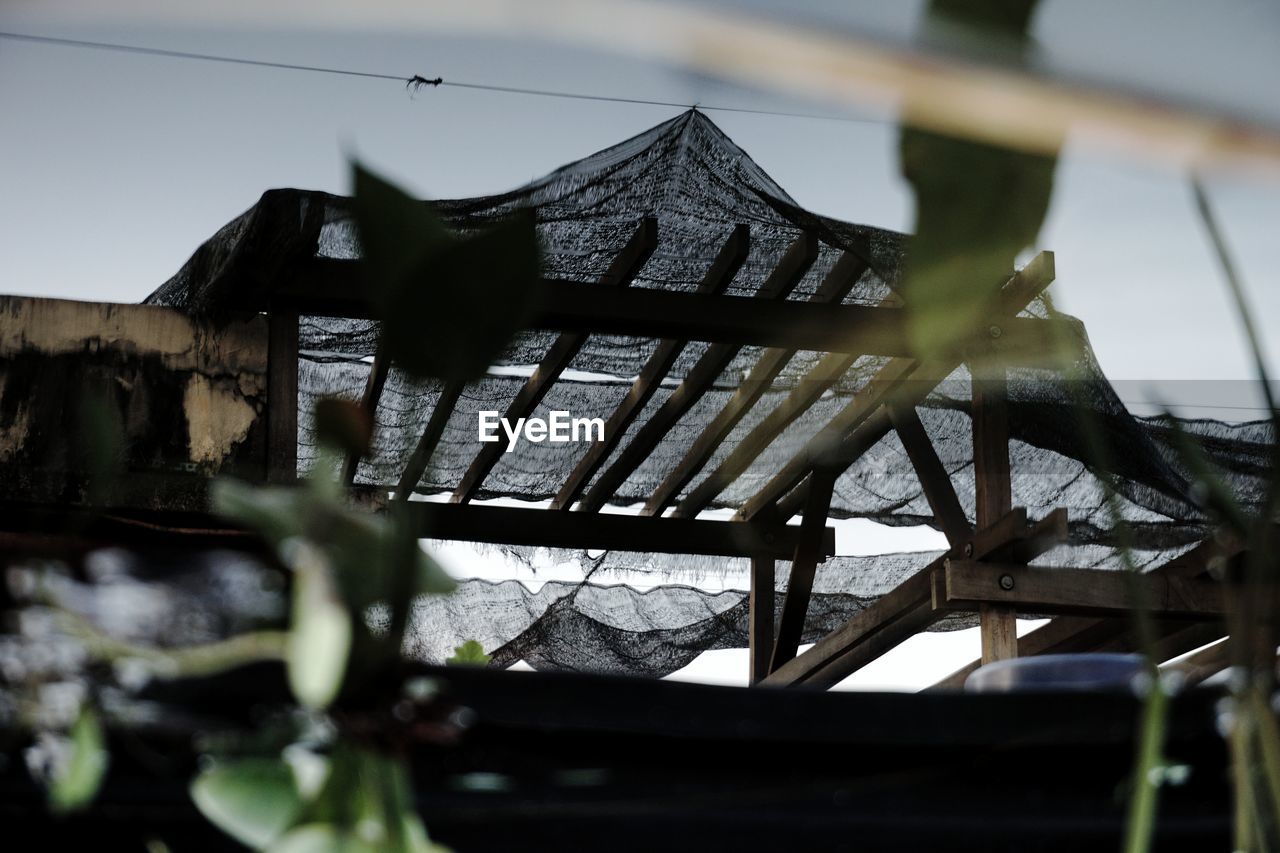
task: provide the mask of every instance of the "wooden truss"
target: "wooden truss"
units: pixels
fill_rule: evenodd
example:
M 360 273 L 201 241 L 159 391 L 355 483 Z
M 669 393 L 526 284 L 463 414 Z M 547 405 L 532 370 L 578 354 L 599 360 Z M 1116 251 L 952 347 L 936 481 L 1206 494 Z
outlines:
M 764 684 L 829 686 L 950 613 L 977 612 L 982 626 L 982 662 L 1024 654 L 1126 647 L 1130 634 L 1126 606 L 1139 599 L 1157 620 L 1170 657 L 1220 637 L 1221 600 L 1214 585 L 1200 576 L 1224 546 L 1209 544 L 1142 577 L 1039 565 L 1033 561 L 1066 539 L 1066 512 L 1059 510 L 1033 523 L 1012 505 L 1004 372 L 991 364 L 1035 363 L 1046 342 L 1066 339 L 1059 320 L 1017 316 L 1054 280 L 1053 254 L 1043 251 L 995 292 L 985 322 L 948 358 L 918 359 L 907 334 L 908 315 L 895 296 L 873 306 L 841 304 L 867 269 L 867 259 L 846 251 L 806 302 L 787 299 L 818 256 L 818 239 L 804 232 L 786 249 L 753 297 L 724 294 L 747 257 L 751 233 L 745 224 L 732 229 L 698 286 L 689 293 L 629 287 L 658 245 L 657 224 L 645 218 L 596 284 L 543 280 L 533 327 L 560 332 L 504 413 L 510 420 L 531 415 L 592 333 L 656 338 L 660 342 L 607 422 L 604 440 L 588 448 L 547 509 L 513 509 L 473 503 L 503 451 L 497 443 L 484 445 L 458 482 L 448 504 L 416 503 L 424 534 L 439 538 L 549 546 L 742 556 L 751 559 L 750 626 L 751 680 Z M 826 523 L 837 478 L 892 430 L 899 437 L 950 550 L 803 653 L 797 655 L 818 565 L 834 552 L 834 532 Z M 372 307 L 360 299 L 358 262 L 311 260 L 277 290 L 270 310 L 268 478 L 287 481 L 296 467 L 297 326 L 299 314 L 368 317 Z M 696 519 L 865 354 L 888 358 L 877 374 L 726 522 Z M 709 391 L 744 345 L 765 348 L 730 399 L 708 422 L 636 517 L 600 512 L 676 423 Z M 972 528 L 915 408 L 937 385 L 965 362 L 972 372 L 976 529 Z M 825 353 L 802 380 L 691 490 L 717 450 L 800 350 Z M 418 486 L 463 388 L 447 382 L 394 491 L 405 498 Z M 651 417 L 622 445 L 624 437 L 691 340 L 711 344 Z M 381 350 L 374 360 L 360 404 L 373 414 L 390 365 Z M 1016 614 L 1059 615 L 1046 626 L 1019 640 L 1014 626 Z M 775 624 L 775 561 L 792 562 L 786 593 Z M 938 685 L 958 687 L 977 662 Z M 342 476 L 351 484 L 358 460 L 348 458 Z

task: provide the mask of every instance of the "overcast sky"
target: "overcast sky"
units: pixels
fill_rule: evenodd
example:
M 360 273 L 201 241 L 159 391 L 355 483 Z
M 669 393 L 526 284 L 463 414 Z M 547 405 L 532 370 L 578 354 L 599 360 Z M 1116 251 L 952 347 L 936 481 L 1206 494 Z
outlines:
M 443 88 L 412 93 L 396 82 L 120 54 L 0 40 L 0 290 L 12 293 L 125 302 L 140 300 L 177 270 L 198 244 L 274 186 L 347 192 L 350 152 L 424 197 L 466 197 L 510 189 L 562 164 L 624 139 L 679 112 L 679 108 L 566 100 Z M 1104 159 L 1069 142 L 1059 167 L 1054 201 L 1039 246 L 1056 251 L 1058 280 L 1052 289 L 1060 307 L 1083 318 L 1105 372 L 1125 381 L 1121 397 L 1174 399 L 1192 416 L 1255 417 L 1249 410 L 1196 408 L 1208 404 L 1249 404 L 1245 380 L 1253 374 L 1224 286 L 1191 202 L 1186 177 L 1161 164 Z M 758 92 L 648 62 L 565 46 L 436 32 L 424 26 L 337 31 L 305 21 L 295 28 L 246 26 L 243 17 L 194 27 L 173 16 L 79 23 L 65 11 L 85 4 L 18 0 L 0 6 L 0 29 L 380 72 L 699 104 L 831 113 L 833 106 Z M 805 207 L 850 221 L 909 231 L 912 202 L 897 169 L 893 115 L 869 109 L 856 122 L 708 111 L 708 115 Z M 1274 279 L 1280 264 L 1280 185 L 1274 175 L 1214 174 L 1208 183 L 1276 366 L 1280 291 Z M 1037 35 L 1051 45 L 1056 31 L 1088 45 L 1088 27 L 1050 3 Z M 1275 15 L 1261 13 L 1245 22 L 1241 51 L 1280 42 Z M 915 663 L 948 672 L 939 639 L 929 638 Z M 885 25 L 909 29 L 920 4 L 898 6 Z M 1186 39 L 1194 29 L 1160 19 L 1165 31 Z M 1179 68 L 1194 82 L 1198 56 L 1188 54 Z M 1210 16 L 1195 26 L 1217 26 Z

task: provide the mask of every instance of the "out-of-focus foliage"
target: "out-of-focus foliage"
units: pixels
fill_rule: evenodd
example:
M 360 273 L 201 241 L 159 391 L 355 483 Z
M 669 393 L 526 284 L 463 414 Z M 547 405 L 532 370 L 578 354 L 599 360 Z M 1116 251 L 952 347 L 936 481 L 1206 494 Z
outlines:
M 260 532 L 293 574 L 293 602 L 285 658 L 291 688 L 299 703 L 313 711 L 326 710 L 377 675 L 396 675 L 410 601 L 418 595 L 450 593 L 455 582 L 419 544 L 420 530 L 406 498 L 379 515 L 354 507 L 332 474 L 340 456 L 367 453 L 372 425 L 367 412 L 353 402 L 330 400 L 316 407 L 317 431 L 326 450 L 307 482 L 298 487 L 260 487 L 232 482 L 218 482 L 213 495 L 214 510 Z M 381 310 L 384 355 L 411 373 L 466 380 L 481 375 L 523 321 L 539 274 L 538 247 L 531 217 L 520 215 L 483 233 L 458 238 L 448 233 L 431 208 L 356 165 L 354 202 L 369 283 Z M 343 736 L 339 724 L 322 754 L 305 749 L 316 783 L 305 785 L 297 766 L 283 757 L 296 743 L 279 753 L 217 760 L 192 783 L 192 798 L 210 820 L 245 844 L 274 853 L 358 853 L 365 851 L 425 853 L 442 849 L 431 843 L 416 812 L 405 758 Z M 471 641 L 458 648 L 450 663 L 483 664 L 489 660 L 479 644 Z M 371 633 L 365 615 L 376 605 L 389 610 L 389 629 L 379 638 Z M 431 701 L 420 679 L 411 679 L 420 701 Z
M 484 651 L 482 646 L 475 639 L 470 639 L 455 648 L 455 654 L 447 659 L 447 663 L 458 665 L 475 665 L 484 666 L 492 659 Z
M 304 780 L 296 767 L 282 756 L 218 760 L 192 782 L 192 799 L 210 821 L 247 846 L 275 853 L 282 851 L 317 853 L 361 851 L 395 851 L 399 853 L 430 853 L 444 849 L 431 843 L 414 807 L 407 770 L 402 759 L 339 742 L 327 757 L 310 754 L 312 780 Z
M 292 620 L 286 654 L 291 685 L 302 704 L 322 709 L 337 696 L 349 667 L 352 648 L 374 646 L 362 616 L 373 605 L 390 603 L 403 576 L 409 578 L 408 595 L 450 592 L 456 585 L 443 569 L 420 547 L 403 548 L 405 535 L 397 523 L 399 517 L 379 516 L 348 506 L 330 479 L 318 475 L 301 488 L 283 487 L 256 487 L 229 481 L 216 483 L 213 499 L 216 512 L 259 530 L 277 549 L 283 563 L 294 572 Z
M 370 287 L 380 310 L 383 346 L 397 365 L 419 375 L 464 381 L 480 377 L 528 318 L 539 277 L 539 248 L 532 214 L 523 211 L 483 232 L 458 237 L 449 233 L 429 204 L 413 198 L 357 164 L 354 170 L 354 208 Z
M 912 345 L 926 357 L 945 355 L 979 328 L 999 287 L 1013 272 L 1016 256 L 1035 241 L 1045 216 L 1052 191 L 1056 156 L 1027 153 L 912 128 L 907 114 L 900 141 L 901 168 L 915 195 L 916 223 L 901 288 L 910 319 L 909 330 Z M 1027 30 L 1038 0 L 935 0 L 930 5 L 924 27 L 961 28 L 979 46 L 994 43 L 1007 52 L 1017 52 L 1028 44 Z
M 60 755 L 53 773 L 49 790 L 49 798 L 52 809 L 56 812 L 63 813 L 78 810 L 92 801 L 107 770 L 109 759 L 102 726 L 97 714 L 91 706 L 84 705 L 71 728 L 64 753 Z
M 285 761 L 265 758 L 217 760 L 193 780 L 190 793 L 193 801 L 208 819 L 237 840 L 250 847 L 261 848 L 269 845 L 293 824 L 303 807 L 303 802 L 291 767 Z

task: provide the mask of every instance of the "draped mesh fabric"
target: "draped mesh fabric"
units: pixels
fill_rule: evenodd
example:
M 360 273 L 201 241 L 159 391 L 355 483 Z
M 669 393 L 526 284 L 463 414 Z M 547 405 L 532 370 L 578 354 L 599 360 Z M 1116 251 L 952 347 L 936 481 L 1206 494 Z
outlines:
M 803 210 L 705 116 L 693 110 L 507 194 L 435 203 L 459 232 L 481 228 L 524 206 L 535 209 L 547 276 L 594 284 L 646 215 L 658 220 L 658 247 L 631 286 L 691 292 L 737 224 L 750 226 L 751 253 L 725 292 L 753 296 L 792 242 L 807 230 L 822 241 L 819 257 L 788 299 L 807 301 L 843 252 L 856 254 L 867 266 L 843 303 L 874 305 L 891 293 L 907 242 L 903 234 L 831 220 Z M 1095 546 L 1113 541 L 1114 510 L 1133 523 L 1140 562 L 1159 562 L 1207 533 L 1169 421 L 1132 417 L 1105 379 L 1077 325 L 1083 355 L 1072 387 L 1047 370 L 1011 369 L 1009 383 L 1013 502 L 1036 520 L 1058 506 L 1069 509 L 1071 550 L 1045 556 L 1063 564 L 1115 566 L 1114 554 Z M 746 645 L 742 592 L 706 592 L 684 584 L 641 591 L 596 583 L 601 576 L 651 570 L 659 580 L 683 580 L 706 569 L 705 558 L 656 559 L 648 555 L 606 554 L 593 557 L 581 583 L 548 583 L 535 593 L 518 584 L 469 583 L 454 599 L 421 601 L 411 649 L 425 658 L 438 658 L 462 638 L 478 637 L 506 663 L 523 658 L 535 666 L 666 674 L 702 650 Z M 274 283 L 300 258 L 358 258 L 359 249 L 347 199 L 317 192 L 274 190 L 212 238 L 147 301 L 202 313 L 266 304 Z M 316 458 L 311 408 L 320 396 L 360 397 L 378 337 L 375 322 L 305 316 L 300 327 L 299 469 L 305 473 Z M 451 491 L 478 451 L 477 411 L 504 411 L 557 335 L 527 330 L 514 339 L 489 375 L 466 386 L 417 490 L 425 494 Z M 932 515 L 902 446 L 892 432 L 838 479 L 830 511 L 834 518 L 861 517 L 892 525 L 931 524 Z M 533 415 L 546 418 L 553 409 L 606 419 L 624 397 L 658 341 L 592 334 Z M 374 452 L 357 468 L 357 484 L 394 486 L 440 395 L 440 383 L 410 378 L 393 367 L 379 401 Z M 807 635 L 815 637 L 929 562 L 930 554 L 835 559 L 820 567 Z M 611 498 L 617 505 L 643 502 L 670 472 L 761 356 L 761 347 L 743 347 L 710 390 L 679 420 Z M 787 462 L 863 387 L 886 360 L 864 355 L 815 405 L 786 428 L 712 504 L 737 508 Z M 960 368 L 921 405 L 920 416 L 972 522 L 973 475 L 968 376 Z M 478 497 L 542 501 L 554 496 L 587 448 L 585 443 L 526 443 L 503 455 L 483 484 Z M 1257 502 L 1264 489 L 1269 426 L 1200 420 L 1180 423 L 1202 443 L 1244 501 Z M 823 354 L 799 352 L 683 491 L 696 487 L 795 386 Z M 1097 475 L 1080 460 L 1090 457 L 1072 404 L 1082 400 L 1100 418 L 1121 499 L 1111 508 Z M 708 345 L 690 342 L 600 471 L 606 470 L 690 370 Z M 1050 306 L 1038 299 L 1024 313 L 1044 317 Z

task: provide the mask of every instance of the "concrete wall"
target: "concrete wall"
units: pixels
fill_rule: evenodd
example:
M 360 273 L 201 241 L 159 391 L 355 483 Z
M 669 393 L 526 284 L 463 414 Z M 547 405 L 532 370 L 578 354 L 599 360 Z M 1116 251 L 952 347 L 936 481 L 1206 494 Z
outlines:
M 193 318 L 170 309 L 151 306 L 0 296 L 0 499 L 66 502 L 101 501 L 122 505 L 200 508 L 204 480 L 217 472 L 260 478 L 264 464 L 264 412 L 267 394 L 267 323 L 261 315 L 219 322 Z

